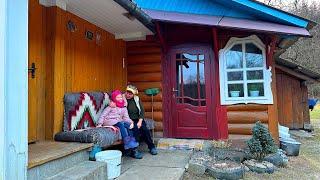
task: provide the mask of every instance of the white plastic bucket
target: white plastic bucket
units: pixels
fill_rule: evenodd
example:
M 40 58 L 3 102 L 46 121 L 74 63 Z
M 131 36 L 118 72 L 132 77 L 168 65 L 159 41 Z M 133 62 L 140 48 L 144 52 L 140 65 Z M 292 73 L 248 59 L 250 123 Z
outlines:
M 105 150 L 107 151 L 102 151 L 98 153 L 95 155 L 96 161 L 105 162 L 107 163 L 107 171 L 108 179 L 113 179 L 119 177 L 121 172 L 121 160 L 122 152 L 117 150 Z

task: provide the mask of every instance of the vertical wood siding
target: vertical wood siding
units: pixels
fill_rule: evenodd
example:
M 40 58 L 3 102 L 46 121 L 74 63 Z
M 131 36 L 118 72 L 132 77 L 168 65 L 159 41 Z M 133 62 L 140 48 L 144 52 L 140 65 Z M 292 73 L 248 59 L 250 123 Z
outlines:
M 306 86 L 302 84 L 300 80 L 294 77 L 287 74 L 281 70 L 277 69 L 277 81 L 278 103 L 278 109 L 279 114 L 278 115 L 279 123 L 292 129 L 299 129 L 304 127 L 304 123 L 309 123 L 310 119 L 307 101 L 308 94 Z
M 44 83 L 43 88 L 45 92 L 45 98 L 44 112 L 39 105 L 38 110 L 45 114 L 45 118 L 39 118 L 41 129 L 42 138 L 45 133 L 45 139 L 52 139 L 54 134 L 62 130 L 63 118 L 63 97 L 66 92 L 99 91 L 110 91 L 113 89 L 123 89 L 127 81 L 126 77 L 127 71 L 125 66 L 123 66 L 123 62 L 126 58 L 126 45 L 124 41 L 115 39 L 114 35 L 74 15 L 56 7 L 47 8 L 43 7 L 42 16 L 40 10 L 38 15 L 45 18 L 43 25 L 43 35 L 46 41 L 42 45 L 46 53 L 42 61 L 44 62 Z M 68 32 L 66 24 L 70 19 L 76 24 L 76 32 Z M 94 39 L 90 40 L 86 39 L 85 34 L 86 29 L 94 33 Z M 31 31 L 40 28 L 38 24 L 29 27 Z M 96 41 L 96 34 L 101 34 L 101 41 Z

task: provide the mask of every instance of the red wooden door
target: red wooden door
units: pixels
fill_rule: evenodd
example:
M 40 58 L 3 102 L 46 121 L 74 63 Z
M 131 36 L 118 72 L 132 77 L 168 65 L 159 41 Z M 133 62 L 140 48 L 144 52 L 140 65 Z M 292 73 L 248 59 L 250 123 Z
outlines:
M 189 48 L 183 48 L 173 49 L 170 53 L 172 77 L 171 83 L 172 91 L 172 116 L 171 120 L 172 126 L 172 135 L 176 138 L 205 138 L 203 139 L 211 138 L 213 133 L 212 122 L 212 88 L 210 64 L 211 66 L 210 48 L 204 47 L 193 47 Z

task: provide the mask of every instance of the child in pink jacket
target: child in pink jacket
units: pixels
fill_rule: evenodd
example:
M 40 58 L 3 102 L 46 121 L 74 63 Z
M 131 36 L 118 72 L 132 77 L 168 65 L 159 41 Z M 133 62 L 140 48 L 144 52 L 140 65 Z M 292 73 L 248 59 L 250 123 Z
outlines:
M 123 99 L 121 91 L 117 90 L 115 90 L 111 95 L 111 100 L 108 107 L 105 108 L 100 117 L 98 123 L 97 127 L 106 126 L 115 126 L 119 128 L 120 130 L 121 136 L 124 143 L 124 148 L 130 156 L 141 160 L 142 156 L 136 149 L 139 145 L 136 141 L 132 134 L 130 128 L 131 130 L 134 126 L 133 122 L 129 117 L 127 109 L 124 105 L 125 101 Z

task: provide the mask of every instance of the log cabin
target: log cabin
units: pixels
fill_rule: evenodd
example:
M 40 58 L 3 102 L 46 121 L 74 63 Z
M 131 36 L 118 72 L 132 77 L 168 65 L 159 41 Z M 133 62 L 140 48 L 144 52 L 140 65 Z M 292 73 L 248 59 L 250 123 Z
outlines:
M 10 154 L 17 157 L 16 161 L 5 160 L 12 167 L 22 167 L 26 164 L 28 144 L 52 140 L 55 134 L 63 130 L 63 97 L 65 93 L 99 91 L 108 92 L 114 89 L 124 89 L 127 84 L 133 84 L 137 86 L 146 111 L 146 117 L 151 117 L 152 102 L 150 97 L 143 94 L 144 89 L 159 88 L 160 92 L 153 100 L 156 137 L 213 139 L 242 138 L 250 137 L 251 129 L 256 121 L 260 121 L 268 128 L 274 139 L 278 141 L 278 123 L 289 117 L 284 111 L 283 98 L 287 90 L 281 82 L 285 80 L 282 70 L 275 60 L 301 37 L 311 37 L 309 30 L 317 24 L 309 20 L 266 5 L 254 0 L 185 0 L 96 0 L 92 1 L 82 0 L 75 1 L 61 0 L 29 0 L 27 5 L 22 2 L 17 10 L 10 1 L 5 0 L 8 11 L 16 12 L 11 14 L 6 11 L 1 11 L 9 20 L 4 23 L 8 28 L 8 37 L 4 42 L 8 41 L 7 56 L 13 58 L 28 54 L 28 83 L 19 72 L 14 80 L 13 76 L 6 77 L 9 82 L 21 83 L 20 90 L 27 93 L 16 93 L 17 89 L 11 83 L 6 84 L 8 106 L 14 104 L 21 104 L 21 110 L 17 112 L 9 111 L 6 116 L 11 118 L 9 123 L 20 123 L 20 127 L 6 126 L 5 132 L 11 132 L 3 142 L 11 142 L 10 148 L 18 148 Z M 7 72 L 11 73 L 24 68 L 25 64 L 19 61 L 15 64 L 11 61 L 6 61 Z M 15 27 L 10 23 L 13 19 L 28 25 L 28 29 L 24 31 L 23 25 Z M 26 171 L 7 171 L 13 177 L 23 177 Z M 22 16 L 15 16 L 20 13 L 29 14 L 25 20 Z M 19 48 L 13 52 L 12 44 Z M 297 107 L 292 104 L 292 112 Z M 22 45 L 27 40 L 27 45 Z

